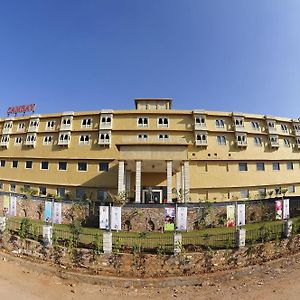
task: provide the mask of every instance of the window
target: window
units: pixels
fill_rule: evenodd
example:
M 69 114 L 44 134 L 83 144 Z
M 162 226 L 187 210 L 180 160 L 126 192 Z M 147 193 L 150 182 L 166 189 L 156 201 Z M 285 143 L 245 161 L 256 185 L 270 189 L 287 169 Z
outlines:
M 48 170 L 49 168 L 49 162 L 47 161 L 42 161 L 41 164 L 41 169 L 44 170 Z
M 102 125 L 111 125 L 112 118 L 110 117 L 112 116 L 103 116 L 102 115 L 101 120 Z
M 100 162 L 99 165 L 99 171 L 103 171 L 107 172 L 109 169 L 109 163 L 107 162 Z
M 285 148 L 286 147 L 290 147 L 290 143 L 289 139 L 283 139 L 284 143 Z
M 58 165 L 58 170 L 63 171 L 67 170 L 67 162 L 59 162 Z
M 51 136 L 45 136 L 43 140 L 43 144 L 46 145 L 50 145 L 52 143 L 53 137 Z
M 36 140 L 36 134 L 27 134 L 26 139 L 26 145 L 31 145 L 35 144 Z
M 235 126 L 239 128 L 244 127 L 244 122 L 243 118 L 235 118 Z
M 260 127 L 258 122 L 254 121 L 252 121 L 251 124 L 253 129 L 255 130 L 259 130 Z
M 197 116 L 199 117 L 195 117 L 195 123 L 196 127 L 206 127 L 206 121 L 204 116 Z
M 222 119 L 217 119 L 215 122 L 216 128 L 224 128 L 225 126 L 224 120 Z
M 92 125 L 92 119 L 90 118 L 85 118 L 87 119 L 83 119 L 81 125 L 82 128 L 90 128 Z
M 281 187 L 276 187 L 275 189 L 275 193 L 277 196 L 281 194 Z
M 288 126 L 285 124 L 281 124 L 281 128 L 282 132 L 287 133 L 288 133 Z
M 271 129 L 276 130 L 276 125 L 275 121 L 268 121 L 267 124 L 268 128 Z
M 62 132 L 61 134 L 60 132 L 58 143 L 58 145 L 68 145 L 70 141 L 71 137 L 71 133 L 69 132 Z
M 62 123 L 62 127 L 70 127 L 71 125 L 71 119 L 73 118 L 69 117 L 64 117 L 62 120 L 61 125 Z
M 169 123 L 168 118 L 164 117 L 159 117 L 157 121 L 158 127 L 168 127 L 169 125 Z
M 249 196 L 249 190 L 245 189 L 244 189 L 240 191 L 240 195 L 242 199 L 250 197 Z
M 169 135 L 167 134 L 159 134 L 158 137 L 159 140 L 162 141 L 167 141 L 169 139 Z
M 46 126 L 46 130 L 53 130 L 55 127 L 55 121 L 51 120 L 53 121 L 47 121 Z
M 148 135 L 146 134 L 138 134 L 137 138 L 138 138 L 139 141 L 147 141 L 148 139 Z
M 137 120 L 137 126 L 140 127 L 148 127 L 148 118 L 146 117 L 139 117 Z
M 44 196 L 48 195 L 47 194 L 47 190 L 46 187 L 42 186 L 40 186 L 39 189 L 39 195 Z
M 65 188 L 64 187 L 60 187 L 58 188 L 57 189 L 57 196 L 60 197 L 65 197 Z
M 205 134 L 197 134 L 196 137 L 196 144 L 207 144 L 207 135 Z
M 11 183 L 10 186 L 10 192 L 16 192 L 16 184 L 15 183 Z
M 242 135 L 240 134 L 236 136 L 236 140 L 238 145 L 246 145 L 247 143 L 247 138 L 245 134 Z
M 239 163 L 239 171 L 248 171 L 248 168 L 247 163 Z
M 108 145 L 110 144 L 110 133 L 106 132 L 100 132 L 99 137 L 99 144 Z
M 263 163 L 256 163 L 256 170 L 259 171 L 265 171 L 265 164 Z
M 293 162 L 287 162 L 287 170 L 293 170 Z
M 5 160 L 1 160 L 0 163 L 0 167 L 5 167 L 5 162 L 6 164 Z
M 78 162 L 78 171 L 87 171 L 87 163 L 85 162 Z
M 108 199 L 108 192 L 104 190 L 97 190 L 97 200 L 104 201 Z
M 76 198 L 79 199 L 85 199 L 86 197 L 85 189 L 81 188 L 76 188 Z
M 90 138 L 90 136 L 88 135 L 81 135 L 79 139 L 79 144 L 89 144 Z
M 12 168 L 17 168 L 18 166 L 18 161 L 16 160 L 15 159 L 12 163 Z
M 19 123 L 17 129 L 17 131 L 24 131 L 25 127 L 25 123 Z
M 4 186 L 4 185 L 1 181 L 0 183 L 0 190 L 3 190 Z
M 225 136 L 217 136 L 217 144 L 220 145 L 226 145 L 226 140 Z
M 278 171 L 280 170 L 280 164 L 276 162 L 277 163 L 273 163 L 272 166 L 273 166 L 273 170 Z
M 262 188 L 258 189 L 258 195 L 261 197 L 266 197 L 266 188 Z
M 15 145 L 21 145 L 22 143 L 22 137 L 16 137 L 15 140 Z
M 292 186 L 288 186 L 288 187 L 287 190 L 288 188 L 288 193 L 295 193 L 295 187 L 293 184 Z
M 31 161 L 26 161 L 25 164 L 25 168 L 27 169 L 31 169 L 33 165 L 33 162 Z

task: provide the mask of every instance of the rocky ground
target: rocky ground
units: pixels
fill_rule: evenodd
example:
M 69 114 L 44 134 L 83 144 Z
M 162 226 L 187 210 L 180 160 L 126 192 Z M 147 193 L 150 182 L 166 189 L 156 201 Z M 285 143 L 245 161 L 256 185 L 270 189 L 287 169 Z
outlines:
M 199 281 L 196 285 L 170 288 L 156 288 L 152 287 L 142 288 L 136 288 L 132 286 L 128 286 L 120 288 L 114 287 L 90 285 L 62 279 L 55 276 L 40 274 L 25 267 L 18 261 L 12 260 L 2 257 L 0 261 L 0 299 L 15 299 L 22 300 L 28 299 L 32 300 L 39 299 L 104 299 L 108 300 L 113 299 L 175 299 L 261 299 L 300 299 L 300 254 L 268 263 L 230 272 L 222 272 L 199 277 Z

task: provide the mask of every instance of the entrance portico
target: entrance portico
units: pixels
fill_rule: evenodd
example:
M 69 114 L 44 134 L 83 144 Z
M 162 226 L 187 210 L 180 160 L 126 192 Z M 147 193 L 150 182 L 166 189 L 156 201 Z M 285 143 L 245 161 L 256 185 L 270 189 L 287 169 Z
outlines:
M 149 202 L 163 203 L 161 202 L 171 203 L 172 199 L 173 189 L 175 188 L 177 193 L 176 197 L 183 202 L 189 202 L 189 163 L 187 157 L 187 145 L 149 145 L 131 144 L 125 145 L 123 144 L 118 146 L 120 155 L 118 171 L 118 193 L 122 193 L 131 194 L 130 198 L 136 203 Z M 134 193 L 129 193 L 134 190 Z
M 188 202 L 189 198 L 189 172 L 188 168 L 189 164 L 188 161 L 172 160 L 163 161 L 159 160 L 128 160 L 124 161 L 119 161 L 118 180 L 118 193 L 127 193 L 128 196 L 133 189 L 134 191 L 134 201 L 137 203 L 160 203 L 164 202 L 168 203 L 172 203 L 173 190 L 175 189 L 177 194 L 176 198 L 184 202 Z

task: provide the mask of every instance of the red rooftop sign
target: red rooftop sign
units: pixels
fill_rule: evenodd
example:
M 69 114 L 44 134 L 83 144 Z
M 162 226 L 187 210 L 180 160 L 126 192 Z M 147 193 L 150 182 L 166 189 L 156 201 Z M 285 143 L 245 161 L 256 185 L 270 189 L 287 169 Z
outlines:
M 30 112 L 34 112 L 35 110 L 36 105 L 34 104 L 31 104 L 27 105 L 22 105 L 20 106 L 10 107 L 7 109 L 7 113 L 8 115 L 12 114 L 23 113 Z

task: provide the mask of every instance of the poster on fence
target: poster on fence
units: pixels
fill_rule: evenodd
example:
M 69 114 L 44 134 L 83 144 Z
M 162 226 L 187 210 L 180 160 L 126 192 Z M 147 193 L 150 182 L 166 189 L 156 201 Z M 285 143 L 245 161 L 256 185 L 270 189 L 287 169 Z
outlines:
M 177 207 L 176 227 L 178 231 L 179 230 L 187 230 L 187 207 Z
M 56 202 L 54 203 L 53 212 L 53 223 L 56 224 L 61 224 L 62 220 L 62 203 Z
M 227 205 L 227 219 L 226 226 L 229 227 L 234 227 L 235 225 L 235 205 Z
M 3 198 L 3 214 L 4 216 L 9 214 L 10 199 L 8 195 L 4 195 Z
M 289 219 L 290 215 L 289 208 L 289 199 L 284 199 L 283 202 L 283 218 L 284 220 Z
M 244 226 L 245 224 L 245 204 L 238 204 L 237 207 L 237 226 Z
M 99 227 L 100 229 L 104 229 L 108 230 L 109 228 L 109 207 L 107 206 L 100 206 L 99 209 Z
M 164 212 L 164 230 L 167 231 L 174 231 L 175 227 L 175 208 L 173 207 L 165 207 Z
M 51 222 L 52 220 L 52 202 L 48 201 L 45 201 L 44 217 L 44 221 L 47 222 Z
M 114 230 L 121 230 L 121 207 L 113 207 L 115 206 L 111 207 L 111 229 Z
M 282 220 L 283 213 L 282 210 L 282 200 L 276 200 L 275 203 L 275 219 L 278 220 Z
M 17 210 L 16 212 L 17 208 L 16 210 L 17 204 L 17 197 L 15 196 L 10 196 L 10 203 L 9 212 L 10 216 L 16 216 Z

